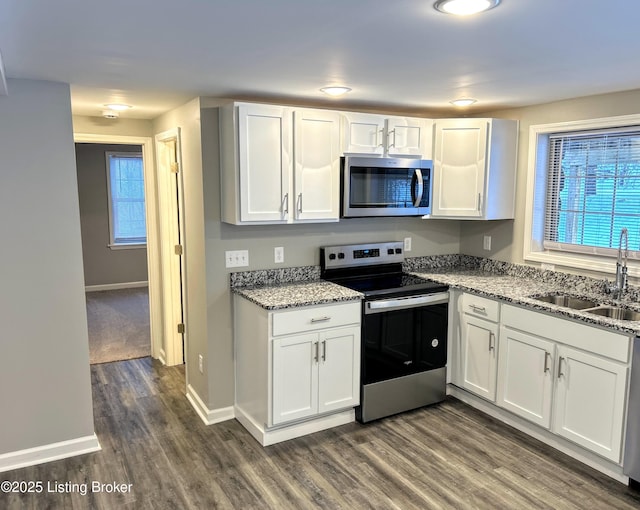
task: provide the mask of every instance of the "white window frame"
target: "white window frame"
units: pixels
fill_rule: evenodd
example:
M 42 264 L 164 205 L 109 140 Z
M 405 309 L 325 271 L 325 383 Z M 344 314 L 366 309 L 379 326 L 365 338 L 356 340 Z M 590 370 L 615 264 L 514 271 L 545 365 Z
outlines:
M 108 247 L 113 250 L 128 249 L 139 249 L 146 248 L 147 242 L 146 241 L 142 242 L 138 241 L 134 242 L 116 242 L 114 237 L 113 216 L 111 184 L 111 171 L 110 158 L 111 156 L 122 157 L 139 157 L 142 159 L 143 177 L 144 175 L 144 159 L 143 152 L 139 151 L 106 151 L 105 154 L 107 187 L 109 230 L 110 241 Z M 145 201 L 146 199 L 146 189 L 145 191 Z
M 569 268 L 606 273 L 616 273 L 616 255 L 607 255 L 588 253 L 572 253 L 545 249 L 543 245 L 546 184 L 547 180 L 548 140 L 550 134 L 583 130 L 593 130 L 640 125 L 640 115 L 627 115 L 614 117 L 547 124 L 531 125 L 529 131 L 529 147 L 527 181 L 523 252 L 524 261 L 539 262 L 546 268 L 551 269 L 557 265 Z M 631 276 L 640 276 L 640 257 L 637 252 L 629 251 L 628 271 Z

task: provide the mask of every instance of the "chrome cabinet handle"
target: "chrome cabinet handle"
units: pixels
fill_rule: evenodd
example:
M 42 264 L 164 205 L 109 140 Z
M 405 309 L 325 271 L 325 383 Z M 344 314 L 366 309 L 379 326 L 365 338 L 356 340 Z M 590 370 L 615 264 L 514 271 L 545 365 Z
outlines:
M 564 359 L 565 358 L 561 357 L 559 359 L 558 369 L 558 373 L 557 375 L 558 379 L 562 376 L 566 375 L 562 372 L 562 363 Z
M 322 361 L 325 362 L 326 360 L 326 340 L 323 340 L 322 343 L 323 348 L 322 353 Z
M 297 208 L 300 213 L 302 212 L 302 193 L 299 193 L 297 201 L 298 202 L 298 206 Z
M 478 193 L 478 211 L 481 211 L 481 193 Z
M 388 144 L 388 148 L 395 147 L 396 141 L 396 130 L 394 129 L 388 132 L 388 138 L 392 132 L 393 134 L 393 142 L 392 144 Z
M 283 211 L 283 215 L 285 215 L 289 213 L 289 198 L 288 200 L 289 195 L 290 194 L 286 193 L 283 198 L 282 205 Z
M 381 129 L 376 131 L 376 142 L 378 147 L 384 147 L 384 129 Z M 378 141 L 378 136 L 379 132 L 381 134 L 380 138 L 381 142 L 379 144 Z
M 312 323 L 317 323 L 329 321 L 332 318 L 329 316 L 325 316 L 323 317 L 313 318 L 309 321 Z
M 485 307 L 472 304 L 467 305 L 473 310 L 473 311 L 478 312 L 486 313 L 486 309 Z
M 314 361 L 317 362 L 319 361 L 319 342 L 315 342 L 315 352 Z
M 549 368 L 548 361 L 550 357 L 551 356 L 549 352 L 545 351 L 544 368 L 543 372 L 545 373 L 549 372 Z
M 495 349 L 495 334 L 492 332 L 490 332 L 489 339 L 489 351 L 491 351 Z

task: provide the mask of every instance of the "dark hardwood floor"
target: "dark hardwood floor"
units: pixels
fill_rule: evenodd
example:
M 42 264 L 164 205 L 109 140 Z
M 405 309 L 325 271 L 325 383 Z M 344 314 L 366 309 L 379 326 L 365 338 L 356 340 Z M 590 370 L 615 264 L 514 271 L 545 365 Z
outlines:
M 576 461 L 452 398 L 441 404 L 365 425 L 353 424 L 263 448 L 234 420 L 205 427 L 185 398 L 183 367 L 165 368 L 147 358 L 92 366 L 96 432 L 103 448 L 100 452 L 0 474 L 0 481 L 43 481 L 45 490 L 42 494 L 0 494 L 0 509 L 215 509 L 301 509 L 314 508 L 341 509 L 640 509 L 640 494 Z M 131 491 L 122 493 L 92 492 L 92 483 L 131 484 Z M 75 484 L 75 492 L 47 492 L 46 487 L 68 483 Z M 87 494 L 79 492 L 86 482 Z

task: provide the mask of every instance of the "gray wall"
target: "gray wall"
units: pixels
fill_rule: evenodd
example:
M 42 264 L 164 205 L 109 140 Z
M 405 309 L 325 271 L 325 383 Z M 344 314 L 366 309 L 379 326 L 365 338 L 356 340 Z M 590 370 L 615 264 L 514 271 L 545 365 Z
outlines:
M 142 152 L 141 146 L 129 145 L 108 145 L 88 143 L 76 143 L 75 148 L 79 197 L 85 284 L 88 286 L 147 281 L 147 248 L 123 249 L 111 249 L 108 245 L 110 241 L 106 162 L 106 151 L 131 152 Z
M 11 452 L 93 435 L 93 422 L 78 199 L 73 143 L 69 85 L 29 80 L 8 80 L 9 96 L 0 97 L 0 144 L 2 184 L 0 188 L 0 236 L 7 244 L 0 252 L 0 322 L 3 328 L 0 343 L 0 455 Z

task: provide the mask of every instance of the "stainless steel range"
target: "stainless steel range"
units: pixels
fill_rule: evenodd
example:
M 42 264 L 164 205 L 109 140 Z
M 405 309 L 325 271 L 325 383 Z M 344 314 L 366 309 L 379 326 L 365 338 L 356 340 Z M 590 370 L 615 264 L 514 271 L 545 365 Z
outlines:
M 404 273 L 401 268 L 404 257 L 402 241 L 353 245 L 321 247 L 321 278 L 361 292 L 365 295 L 362 307 L 362 328 L 361 405 L 355 410 L 358 421 L 366 422 L 441 401 L 445 398 L 446 378 L 448 310 L 448 287 Z

